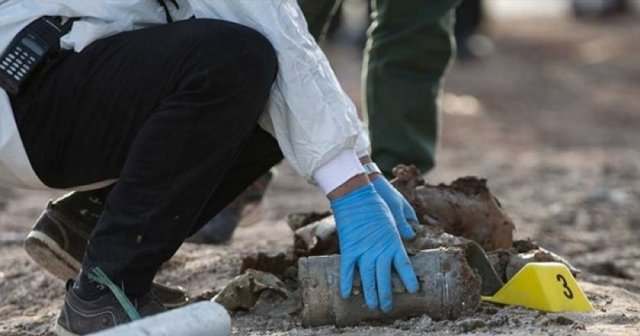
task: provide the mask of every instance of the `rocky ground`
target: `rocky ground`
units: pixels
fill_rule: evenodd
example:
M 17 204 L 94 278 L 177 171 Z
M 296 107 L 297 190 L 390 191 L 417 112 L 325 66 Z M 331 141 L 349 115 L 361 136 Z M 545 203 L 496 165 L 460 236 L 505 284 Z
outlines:
M 600 23 L 563 21 L 507 22 L 491 27 L 497 51 L 487 59 L 455 65 L 447 83 L 442 146 L 437 168 L 427 176 L 430 182 L 449 182 L 460 176 L 473 175 L 489 178 L 489 186 L 514 221 L 516 238 L 529 238 L 562 255 L 584 271 L 577 279 L 596 310 L 594 314 L 548 314 L 526 309 L 485 304 L 471 317 L 456 321 L 433 321 L 424 316 L 381 326 L 303 328 L 295 315 L 273 311 L 267 303 L 261 303 L 252 311 L 233 314 L 234 333 L 238 335 L 306 335 L 329 334 L 358 335 L 460 335 L 512 334 L 517 335 L 640 335 L 640 209 L 640 81 L 640 26 L 635 18 L 622 19 Z M 292 245 L 292 234 L 282 219 L 291 212 L 327 209 L 327 204 L 321 194 L 295 177 L 287 167 L 282 166 L 256 219 L 257 223 L 241 227 L 230 245 L 211 247 L 185 245 L 161 272 L 158 280 L 185 287 L 194 296 L 209 297 L 237 274 L 243 257 L 262 251 L 272 252 L 285 251 Z M 42 193 L 0 188 L 0 335 L 46 335 L 62 304 L 63 283 L 50 276 L 29 260 L 21 247 L 21 242 L 48 199 L 60 193 Z M 358 100 L 356 54 L 333 51 L 336 66 L 341 72 L 347 90 Z

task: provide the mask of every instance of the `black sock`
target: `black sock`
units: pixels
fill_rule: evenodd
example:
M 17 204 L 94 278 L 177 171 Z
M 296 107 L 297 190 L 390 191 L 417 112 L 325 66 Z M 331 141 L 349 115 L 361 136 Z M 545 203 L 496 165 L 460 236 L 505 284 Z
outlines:
M 72 288 L 75 294 L 79 296 L 83 300 L 88 301 L 92 301 L 97 299 L 101 296 L 105 294 L 108 290 L 105 288 L 96 284 L 95 282 L 91 281 L 85 273 L 81 271 L 76 280 Z

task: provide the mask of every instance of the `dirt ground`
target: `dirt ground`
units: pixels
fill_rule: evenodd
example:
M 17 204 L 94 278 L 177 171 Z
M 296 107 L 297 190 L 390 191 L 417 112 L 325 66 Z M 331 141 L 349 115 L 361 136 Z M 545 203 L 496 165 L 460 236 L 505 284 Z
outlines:
M 483 304 L 472 320 L 434 322 L 425 316 L 383 326 L 303 328 L 295 317 L 263 305 L 250 312 L 233 314 L 234 334 L 239 335 L 306 335 L 329 334 L 356 335 L 482 335 L 501 334 L 524 335 L 640 335 L 640 186 L 640 28 L 635 17 L 601 23 L 564 21 L 506 22 L 491 28 L 497 52 L 477 62 L 456 64 L 448 79 L 444 118 L 443 141 L 436 169 L 427 176 L 430 182 L 449 182 L 459 176 L 474 175 L 488 178 L 490 187 L 514 221 L 517 238 L 532 238 L 545 247 L 566 257 L 584 272 L 579 275 L 580 284 L 596 309 L 595 314 L 547 314 L 520 308 Z M 293 175 L 289 168 L 282 166 L 268 193 L 257 223 L 240 227 L 231 245 L 212 247 L 185 245 L 161 272 L 157 280 L 185 287 L 193 296 L 209 296 L 237 274 L 243 256 L 261 251 L 274 252 L 287 250 L 292 245 L 292 235 L 282 218 L 292 211 L 325 210 L 328 206 L 321 194 Z M 21 247 L 21 241 L 48 200 L 60 193 L 32 192 L 0 188 L 0 335 L 46 335 L 62 304 L 64 284 L 45 273 L 29 259 Z M 358 99 L 358 55 L 346 52 L 336 55 L 335 61 L 348 92 Z

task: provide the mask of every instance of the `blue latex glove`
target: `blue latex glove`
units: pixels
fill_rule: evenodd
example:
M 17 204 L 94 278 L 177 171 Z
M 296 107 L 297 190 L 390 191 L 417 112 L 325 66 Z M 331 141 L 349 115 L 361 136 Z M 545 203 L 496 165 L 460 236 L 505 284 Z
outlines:
M 372 182 L 376 191 L 383 199 L 391 211 L 395 220 L 399 232 L 402 238 L 410 240 L 415 238 L 416 234 L 407 221 L 410 221 L 416 223 L 418 222 L 417 216 L 414 210 L 404 197 L 383 176 L 380 176 L 375 179 Z
M 375 190 L 372 184 L 368 184 L 330 202 L 335 217 L 341 251 L 340 268 L 340 290 L 342 297 L 346 299 L 351 295 L 354 272 L 357 264 L 359 270 L 366 304 L 371 309 L 375 309 L 379 306 L 384 313 L 392 310 L 392 287 L 391 280 L 392 264 L 408 292 L 416 293 L 419 288 L 415 273 L 402 243 L 392 215 L 388 207 Z

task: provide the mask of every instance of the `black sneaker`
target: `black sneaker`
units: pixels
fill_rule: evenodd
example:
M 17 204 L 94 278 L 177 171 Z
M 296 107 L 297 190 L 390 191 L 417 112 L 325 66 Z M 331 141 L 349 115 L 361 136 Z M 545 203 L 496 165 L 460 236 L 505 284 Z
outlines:
M 57 336 L 67 336 L 84 335 L 100 331 L 130 322 L 132 319 L 123 306 L 110 291 L 106 291 L 96 299 L 90 301 L 84 300 L 75 293 L 72 279 L 67 283 L 67 291 L 63 308 L 54 326 L 53 331 Z M 166 309 L 154 295 L 149 293 L 136 299 L 129 299 L 135 309 L 141 318 L 164 312 Z
M 225 208 L 213 218 L 208 221 L 200 230 L 193 235 L 187 238 L 185 242 L 194 244 L 217 245 L 221 245 L 229 243 L 240 219 L 241 206 L 240 208 L 235 205 L 240 202 L 234 202 Z
M 103 205 L 95 204 L 100 208 L 97 212 L 93 209 L 77 208 L 78 199 L 86 196 L 80 193 L 71 193 L 54 202 L 50 202 L 24 241 L 24 247 L 27 253 L 34 261 L 56 277 L 65 281 L 76 277 L 79 271 L 89 237 L 94 227 Z M 189 299 L 185 291 L 179 287 L 169 287 L 154 282 L 150 290 L 167 308 L 173 308 L 185 305 Z M 94 203 L 99 201 L 93 199 Z

